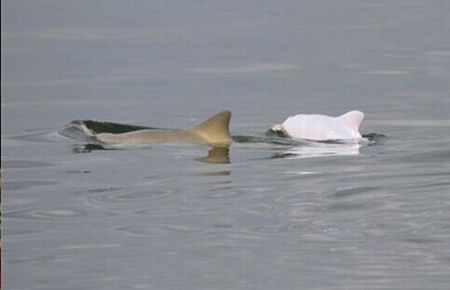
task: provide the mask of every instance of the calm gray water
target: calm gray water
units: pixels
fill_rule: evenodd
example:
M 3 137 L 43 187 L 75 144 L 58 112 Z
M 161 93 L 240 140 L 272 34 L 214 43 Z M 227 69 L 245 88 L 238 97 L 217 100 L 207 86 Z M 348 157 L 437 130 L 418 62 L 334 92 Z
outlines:
M 2 1 L 2 117 L 1 158 L 4 177 L 2 192 L 2 282 L 5 289 L 450 289 L 450 2 L 445 0 L 339 1 L 97 1 Z M 160 127 L 179 128 L 190 126 L 225 108 L 232 111 L 231 131 L 233 135 L 264 137 L 265 130 L 292 114 L 303 113 L 341 114 L 356 108 L 367 114 L 360 132 L 387 135 L 381 141 L 352 150 L 288 145 L 261 142 L 236 142 L 230 148 L 228 164 L 211 164 L 197 160 L 208 154 L 208 146 L 182 144 L 77 153 L 83 142 L 57 134 L 73 119 L 91 119 Z

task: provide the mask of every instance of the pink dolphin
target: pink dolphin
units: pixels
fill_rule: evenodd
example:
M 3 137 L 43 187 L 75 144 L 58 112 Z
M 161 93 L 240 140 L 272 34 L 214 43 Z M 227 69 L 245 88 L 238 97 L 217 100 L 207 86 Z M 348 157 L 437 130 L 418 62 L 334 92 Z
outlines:
M 364 114 L 360 111 L 354 110 L 337 117 L 315 114 L 300 114 L 287 118 L 282 124 L 274 125 L 271 130 L 278 131 L 282 131 L 287 136 L 292 138 L 318 141 L 335 140 L 359 141 L 364 139 L 359 132 L 360 125 L 364 118 Z

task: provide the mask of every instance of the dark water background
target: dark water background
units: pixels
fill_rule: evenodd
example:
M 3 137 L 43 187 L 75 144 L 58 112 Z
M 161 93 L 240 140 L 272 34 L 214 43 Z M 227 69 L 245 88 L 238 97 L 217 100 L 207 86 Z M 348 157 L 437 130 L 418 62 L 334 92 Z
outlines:
M 2 160 L 3 175 L 2 202 L 2 277 L 4 289 L 449 289 L 450 278 L 450 1 L 436 1 L 322 1 L 7 1 L 2 1 Z M 372 146 L 365 145 L 348 155 L 345 150 L 329 154 L 278 144 L 259 142 L 237 142 L 230 147 L 229 164 L 213 164 L 197 161 L 208 154 L 208 146 L 180 144 L 78 153 L 82 142 L 61 136 L 57 132 L 74 119 L 94 119 L 158 127 L 181 128 L 190 126 L 225 108 L 232 111 L 231 131 L 233 135 L 263 137 L 266 129 L 295 113 L 318 113 L 337 115 L 356 108 L 367 114 L 360 132 L 384 134 L 386 138 Z

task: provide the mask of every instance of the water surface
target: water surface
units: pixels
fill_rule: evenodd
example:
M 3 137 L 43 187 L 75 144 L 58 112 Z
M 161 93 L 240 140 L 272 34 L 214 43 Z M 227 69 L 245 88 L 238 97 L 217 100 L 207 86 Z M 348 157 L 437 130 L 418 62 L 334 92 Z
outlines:
M 4 176 L 2 192 L 2 227 L 3 289 L 448 289 L 450 267 L 450 41 L 448 37 L 450 5 L 448 1 L 229 1 L 57 1 L 36 0 L 2 2 L 2 165 Z M 360 132 L 386 135 L 381 141 L 337 154 L 335 148 L 305 150 L 311 147 L 273 142 L 236 142 L 230 147 L 227 164 L 202 162 L 210 147 L 186 144 L 164 144 L 119 150 L 79 150 L 85 143 L 58 134 L 71 120 L 90 119 L 156 127 L 186 128 L 225 108 L 232 110 L 231 134 L 263 139 L 268 128 L 295 113 L 318 113 L 337 115 L 357 108 L 367 115 Z

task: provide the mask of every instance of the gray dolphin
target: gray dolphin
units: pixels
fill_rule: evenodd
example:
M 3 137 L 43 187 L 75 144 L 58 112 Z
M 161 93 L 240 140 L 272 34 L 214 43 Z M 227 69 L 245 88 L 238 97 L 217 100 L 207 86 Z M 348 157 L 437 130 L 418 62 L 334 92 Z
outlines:
M 86 136 L 91 137 L 103 145 L 116 147 L 125 146 L 142 145 L 154 143 L 192 143 L 207 144 L 216 147 L 227 147 L 231 145 L 232 140 L 229 131 L 229 124 L 231 116 L 231 111 L 222 111 L 212 116 L 205 121 L 193 127 L 181 130 L 177 129 L 142 129 L 134 131 L 122 133 L 96 133 L 90 129 L 83 123 L 71 124 L 78 127 Z

